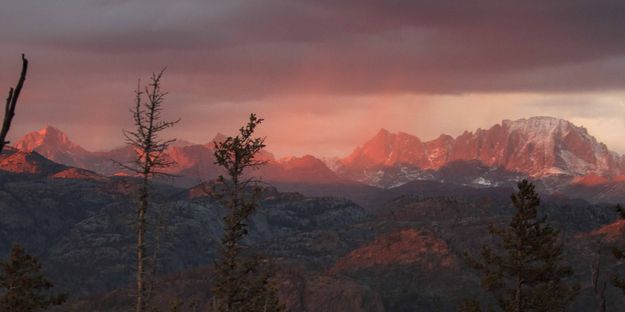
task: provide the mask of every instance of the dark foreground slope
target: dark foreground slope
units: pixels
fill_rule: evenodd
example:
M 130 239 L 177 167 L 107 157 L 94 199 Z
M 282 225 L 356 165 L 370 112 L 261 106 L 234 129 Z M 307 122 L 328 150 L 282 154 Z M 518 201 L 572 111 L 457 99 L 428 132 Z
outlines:
M 277 270 L 281 297 L 291 311 L 454 311 L 461 299 L 479 294 L 479 280 L 459 259 L 458 255 L 465 250 L 474 251 L 490 240 L 486 230 L 489 224 L 504 225 L 513 212 L 507 200 L 513 188 L 471 188 L 456 183 L 411 182 L 398 188 L 368 194 L 370 206 L 366 210 L 348 200 L 331 197 L 309 197 L 296 193 L 283 193 L 268 187 L 262 196 L 261 207 L 250 223 L 249 245 L 273 257 Z M 17 155 L 13 170 L 0 173 L 0 256 L 6 256 L 11 244 L 17 242 L 41 259 L 52 280 L 61 288 L 69 291 L 73 297 L 61 311 L 122 311 L 130 304 L 133 255 L 134 179 L 121 177 L 109 178 L 92 173 L 49 163 L 35 155 Z M 203 186 L 185 190 L 159 183 L 155 188 L 153 225 L 160 225 L 159 283 L 156 289 L 159 306 L 166 306 L 176 298 L 206 310 L 210 305 L 211 265 L 215 258 L 215 243 L 221 235 L 221 221 L 224 211 L 205 195 Z M 562 231 L 570 261 L 576 269 L 576 278 L 584 288 L 573 311 L 588 311 L 594 308 L 595 301 L 591 291 L 589 266 L 596 250 L 596 240 L 604 236 L 609 237 L 609 244 L 619 244 L 625 228 L 614 222 L 616 217 L 612 207 L 559 196 L 544 196 L 544 211 Z M 609 278 L 614 268 L 609 254 L 604 252 L 605 269 L 603 278 Z M 622 304 L 621 298 L 610 288 L 609 308 Z M 20 170 L 34 166 L 45 170 Z

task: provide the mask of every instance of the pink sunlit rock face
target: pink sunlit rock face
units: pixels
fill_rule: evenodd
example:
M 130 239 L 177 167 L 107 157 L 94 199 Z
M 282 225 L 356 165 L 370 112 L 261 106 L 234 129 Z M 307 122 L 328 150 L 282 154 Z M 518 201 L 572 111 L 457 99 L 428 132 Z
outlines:
M 478 161 L 487 166 L 524 174 L 533 177 L 542 177 L 554 175 L 565 175 L 574 176 L 595 175 L 613 178 L 624 172 L 623 157 L 611 151 L 587 132 L 585 128 L 576 126 L 565 120 L 548 117 L 534 117 L 513 121 L 506 120 L 486 130 L 480 129 L 474 132 L 465 132 L 455 138 L 445 135 L 428 142 L 423 142 L 417 137 L 402 133 L 391 133 L 383 129 L 374 137 L 341 161 L 339 172 L 366 183 L 368 172 L 399 166 L 411 166 L 423 169 L 438 169 L 455 161 Z

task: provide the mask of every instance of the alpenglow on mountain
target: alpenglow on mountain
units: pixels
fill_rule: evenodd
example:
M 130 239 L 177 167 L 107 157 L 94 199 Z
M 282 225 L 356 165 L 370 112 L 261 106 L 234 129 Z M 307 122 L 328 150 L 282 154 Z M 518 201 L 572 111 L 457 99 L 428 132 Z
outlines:
M 269 181 L 320 184 L 349 183 L 362 183 L 386 188 L 396 186 L 416 180 L 459 181 L 470 176 L 473 184 L 497 185 L 497 179 L 509 178 L 515 179 L 519 176 L 527 176 L 538 179 L 555 176 L 567 177 L 599 176 L 608 180 L 619 179 L 625 171 L 625 159 L 596 140 L 585 128 L 577 126 L 568 121 L 550 117 L 534 117 L 514 121 L 506 120 L 487 129 L 479 129 L 474 132 L 465 132 L 455 138 L 448 135 L 441 135 L 437 139 L 424 142 L 417 137 L 403 132 L 392 133 L 384 129 L 345 158 L 333 159 L 332 166 L 327 166 L 314 156 L 275 158 L 265 150 L 261 156 L 270 163 L 257 173 Z M 66 165 L 88 169 L 106 175 L 118 173 L 119 169 L 110 160 L 122 161 L 132 158 L 132 148 L 124 147 L 105 152 L 91 152 L 70 141 L 64 133 L 52 126 L 28 134 L 15 144 L 16 148 L 25 151 L 35 151 L 52 160 Z M 170 169 L 172 173 L 195 179 L 209 179 L 217 173 L 212 154 L 213 143 L 219 136 L 207 144 L 196 144 L 186 143 L 172 146 L 167 153 L 178 164 Z
M 69 166 L 91 170 L 106 176 L 131 174 L 120 167 L 118 163 L 127 163 L 135 157 L 133 148 L 129 146 L 123 146 L 108 151 L 94 152 L 88 151 L 71 141 L 65 133 L 50 125 L 40 130 L 29 133 L 16 143 L 15 147 L 23 153 L 35 152 L 55 162 Z M 195 144 L 182 140 L 177 140 L 166 150 L 166 157 L 172 160 L 174 164 L 165 170 L 169 173 L 177 176 L 174 183 L 180 186 L 192 186 L 215 178 L 222 173 L 215 163 L 214 154 L 214 143 L 225 139 L 224 135 L 219 133 L 206 144 Z M 257 156 L 263 161 L 268 162 L 256 172 L 266 181 L 271 182 L 303 183 L 319 184 L 352 183 L 339 177 L 320 160 L 310 155 L 306 155 L 302 157 L 286 157 L 282 159 L 276 159 L 269 151 L 263 150 Z
M 427 179 L 429 173 L 422 170 L 438 170 L 455 162 L 464 161 L 476 161 L 485 166 L 538 178 L 557 175 L 570 176 L 596 175 L 611 178 L 621 175 L 625 170 L 623 157 L 611 151 L 587 132 L 585 128 L 576 126 L 565 120 L 548 117 L 534 117 L 515 121 L 505 120 L 485 130 L 479 129 L 474 132 L 465 132 L 455 138 L 444 134 L 432 141 L 424 142 L 417 137 L 404 133 L 391 133 L 383 129 L 369 141 L 354 150 L 352 154 L 341 160 L 337 172 L 341 175 L 370 184 L 376 184 L 382 175 L 392 168 L 414 179 Z

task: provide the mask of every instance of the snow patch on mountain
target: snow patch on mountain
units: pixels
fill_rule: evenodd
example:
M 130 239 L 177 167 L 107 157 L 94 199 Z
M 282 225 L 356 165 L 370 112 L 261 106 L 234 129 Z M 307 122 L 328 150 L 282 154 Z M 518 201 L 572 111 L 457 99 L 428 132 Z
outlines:
M 374 137 L 342 160 L 336 171 L 340 175 L 372 185 L 380 185 L 380 181 L 386 179 L 386 186 L 422 178 L 405 174 L 395 175 L 396 181 L 388 181 L 389 175 L 384 172 L 396 172 L 398 168 L 409 166 L 425 171 L 438 170 L 455 161 L 478 161 L 487 166 L 536 178 L 552 176 L 579 176 L 591 174 L 612 177 L 625 173 L 625 159 L 610 150 L 603 143 L 599 142 L 583 127 L 579 127 L 566 120 L 543 116 L 516 120 L 505 120 L 488 129 L 479 129 L 474 132 L 466 132 L 455 138 L 443 135 L 432 141 L 422 142 L 415 136 L 404 133 L 391 133 L 383 129 Z

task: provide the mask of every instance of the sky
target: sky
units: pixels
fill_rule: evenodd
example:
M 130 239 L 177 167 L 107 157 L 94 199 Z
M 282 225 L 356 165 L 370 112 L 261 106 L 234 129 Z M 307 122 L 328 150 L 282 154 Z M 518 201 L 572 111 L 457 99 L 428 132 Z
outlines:
M 383 128 L 414 134 L 426 141 L 445 133 L 456 136 L 469 129 L 488 128 L 502 120 L 547 115 L 567 119 L 583 127 L 614 151 L 625 152 L 625 1 L 537 0 L 515 1 L 487 0 L 465 1 L 425 0 L 236 0 L 220 1 L 198 0 L 3 0 L 0 12 L 0 91 L 15 84 L 20 66 L 20 54 L 25 52 L 30 61 L 30 68 L 10 137 L 14 140 L 27 132 L 51 125 L 64 130 L 72 140 L 90 150 L 102 150 L 123 144 L 122 129 L 131 127 L 130 108 L 138 78 L 145 82 L 152 72 L 166 68 L 162 86 L 168 93 L 165 103 L 165 118 L 183 120 L 167 135 L 198 143 L 206 143 L 218 132 L 232 135 L 252 111 L 266 119 L 258 134 L 267 136 L 268 149 L 278 156 L 293 155 L 344 156 Z

